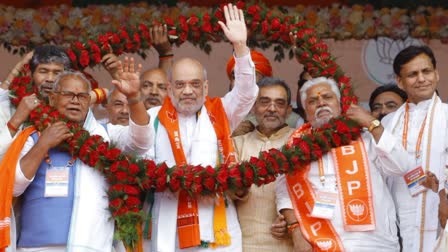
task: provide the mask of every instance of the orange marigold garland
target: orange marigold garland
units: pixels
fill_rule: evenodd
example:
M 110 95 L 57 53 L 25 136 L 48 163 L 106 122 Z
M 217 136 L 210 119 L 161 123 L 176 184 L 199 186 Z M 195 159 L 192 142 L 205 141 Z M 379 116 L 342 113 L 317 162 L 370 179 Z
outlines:
M 193 195 L 214 195 L 218 192 L 233 191 L 244 188 L 249 188 L 252 184 L 261 185 L 273 182 L 278 175 L 296 171 L 311 162 L 318 159 L 332 148 L 347 144 L 360 136 L 360 129 L 356 122 L 342 116 L 332 120 L 322 127 L 295 139 L 292 146 L 261 152 L 259 157 L 253 157 L 248 161 L 230 165 L 224 164 L 217 167 L 208 167 L 186 165 L 181 167 L 168 167 L 165 163 L 157 164 L 151 160 L 138 159 L 124 154 L 118 149 L 106 142 L 98 135 L 92 136 L 77 123 L 66 122 L 74 136 L 61 146 L 83 162 L 103 173 L 110 186 L 108 191 L 110 211 L 117 224 L 116 238 L 123 240 L 128 247 L 133 247 L 138 239 L 136 225 L 142 221 L 142 203 L 138 195 L 153 188 L 157 191 L 170 190 L 174 192 L 184 190 Z M 265 29 L 263 34 L 283 46 L 289 46 L 289 31 L 297 31 L 297 49 L 291 52 L 297 55 L 298 59 L 310 72 L 313 77 L 325 76 L 334 78 L 338 83 L 341 93 L 341 104 L 344 112 L 352 102 L 357 103 L 357 98 L 353 93 L 349 78 L 344 74 L 329 52 L 326 44 L 316 36 L 314 30 L 305 26 L 303 22 L 292 23 L 288 18 L 288 25 L 284 25 L 283 20 L 270 19 L 269 13 L 257 13 L 257 5 L 238 4 L 246 9 L 249 30 Z M 139 52 L 150 47 L 150 39 L 148 29 L 145 25 L 140 25 L 136 28 L 122 28 L 117 33 L 109 32 L 99 36 L 97 41 L 90 40 L 86 43 L 74 43 L 68 51 L 69 56 L 78 70 L 98 64 L 101 57 L 110 52 L 117 54 L 125 52 Z M 165 17 L 165 22 L 174 27 L 169 33 L 179 35 L 179 42 L 196 39 L 201 32 L 210 32 L 210 41 L 218 36 L 217 20 L 223 20 L 222 9 L 217 9 L 213 15 L 184 19 L 180 17 L 177 24 Z M 67 120 L 52 108 L 46 105 L 39 105 L 30 115 L 29 121 L 41 131 L 54 121 Z M 16 78 L 11 85 L 12 102 L 17 105 L 21 98 L 33 91 L 30 77 L 25 74 Z M 266 31 L 266 26 L 273 28 Z

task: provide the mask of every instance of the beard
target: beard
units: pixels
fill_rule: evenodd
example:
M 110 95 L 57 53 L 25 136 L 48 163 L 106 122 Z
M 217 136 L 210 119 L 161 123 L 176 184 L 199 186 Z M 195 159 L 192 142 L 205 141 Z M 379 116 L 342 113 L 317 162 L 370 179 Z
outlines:
M 181 104 L 179 100 L 176 99 L 170 95 L 170 97 L 174 107 L 175 107 L 178 114 L 185 116 L 190 116 L 195 114 L 200 110 L 203 105 L 205 101 L 205 95 L 204 95 L 196 100 L 195 103 L 191 104 Z
M 321 107 L 316 110 L 315 113 L 314 118 L 315 116 L 315 122 L 311 125 L 315 128 L 318 128 L 323 126 L 324 124 L 328 123 L 330 119 L 334 117 L 333 115 L 333 111 L 330 107 L 326 106 L 322 107 Z M 329 115 L 318 117 L 318 113 L 325 111 L 326 111 L 330 113 Z

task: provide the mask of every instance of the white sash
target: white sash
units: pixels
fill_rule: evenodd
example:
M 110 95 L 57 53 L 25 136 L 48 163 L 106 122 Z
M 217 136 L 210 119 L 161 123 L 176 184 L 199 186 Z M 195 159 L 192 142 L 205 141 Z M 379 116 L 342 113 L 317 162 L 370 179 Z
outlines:
M 75 166 L 76 171 L 75 190 L 71 222 L 67 244 L 67 251 L 71 252 L 92 251 L 112 251 L 112 243 L 114 228 L 114 223 L 108 209 L 108 198 L 106 193 L 108 186 L 104 177 L 101 173 L 88 166 L 77 159 Z M 105 129 L 101 125 L 97 123 L 90 109 L 83 127 L 92 135 L 101 135 L 105 141 L 110 141 Z
M 178 194 L 175 195 L 167 190 L 166 192 L 156 193 L 155 198 L 153 212 L 153 220 L 152 241 L 153 251 L 168 252 L 175 251 L 176 237 Z M 207 113 L 205 106 L 203 106 L 191 139 L 191 146 L 190 150 L 184 149 L 187 160 L 189 164 L 197 165 L 198 164 L 215 166 L 217 157 L 217 138 L 212 124 Z M 155 143 L 155 148 L 156 163 L 167 162 L 168 166 L 174 166 L 175 162 L 168 136 L 165 127 L 160 123 L 156 132 Z M 213 205 L 208 202 L 198 200 L 199 215 L 200 235 L 201 240 L 214 242 L 213 225 Z M 181 129 L 183 125 L 179 125 Z M 151 112 L 151 119 L 153 117 Z
M 427 114 L 422 142 L 422 167 L 424 170 L 428 170 L 434 173 L 440 181 L 444 181 L 445 177 L 444 173 L 445 155 L 444 156 L 447 122 L 447 116 L 443 107 L 446 104 L 443 104 L 438 96 L 434 94 L 431 101 Z M 438 226 L 438 212 L 439 198 L 438 194 L 431 191 L 426 192 L 425 208 L 423 210 L 423 194 L 419 194 L 415 200 L 418 200 L 418 206 L 416 216 L 417 218 L 416 223 L 420 231 L 422 211 L 425 211 L 424 230 L 437 230 Z M 403 122 L 405 110 L 405 103 L 394 114 L 390 125 L 393 126 L 390 129 L 396 128 L 398 124 Z M 430 244 L 433 240 L 435 244 L 437 232 L 426 232 L 424 238 L 427 242 L 424 245 L 424 251 L 428 251 L 433 249 L 434 244 Z M 419 235 L 411 240 L 417 245 L 417 250 L 420 239 Z M 394 132 L 394 135 L 401 137 L 402 132 Z M 439 186 L 443 186 L 442 182 Z

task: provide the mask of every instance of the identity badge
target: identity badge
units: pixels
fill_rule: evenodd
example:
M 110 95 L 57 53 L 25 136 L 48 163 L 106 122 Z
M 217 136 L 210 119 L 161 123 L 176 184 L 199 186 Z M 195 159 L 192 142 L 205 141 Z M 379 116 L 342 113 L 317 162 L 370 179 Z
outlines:
M 318 191 L 317 190 L 314 206 L 311 213 L 311 216 L 317 218 L 327 219 L 331 219 L 333 218 L 337 200 L 337 193 L 334 192 Z
M 409 191 L 410 193 L 413 197 L 425 191 L 427 189 L 422 185 L 420 185 L 420 182 L 424 180 L 426 177 L 425 173 L 422 167 L 420 166 L 419 166 L 415 168 L 408 172 L 403 176 L 406 183 Z
M 66 167 L 48 167 L 46 172 L 45 183 L 45 188 L 44 197 L 68 197 L 69 177 L 69 167 L 65 166 Z

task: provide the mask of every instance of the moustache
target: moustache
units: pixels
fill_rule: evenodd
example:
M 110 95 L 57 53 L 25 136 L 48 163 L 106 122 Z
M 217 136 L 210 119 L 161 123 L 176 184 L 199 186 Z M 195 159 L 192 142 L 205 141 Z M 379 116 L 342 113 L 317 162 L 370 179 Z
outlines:
M 315 113 L 315 117 L 318 117 L 318 115 L 320 112 L 324 112 L 325 111 L 331 113 L 333 113 L 332 109 L 330 107 L 326 106 L 322 107 L 320 107 L 316 109 Z

